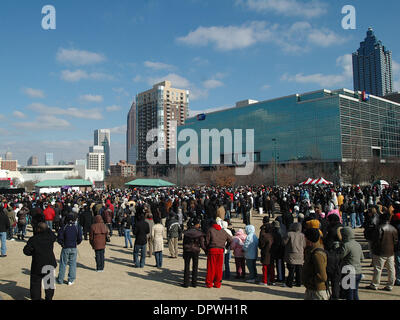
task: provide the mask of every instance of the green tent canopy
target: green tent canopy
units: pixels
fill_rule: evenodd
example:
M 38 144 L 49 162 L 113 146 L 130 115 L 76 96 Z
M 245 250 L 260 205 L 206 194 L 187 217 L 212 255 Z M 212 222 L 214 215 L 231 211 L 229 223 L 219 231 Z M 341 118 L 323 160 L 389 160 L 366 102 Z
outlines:
M 34 186 L 40 188 L 63 187 L 67 186 L 72 187 L 92 187 L 93 183 L 89 181 L 81 179 L 68 179 L 64 180 L 45 180 L 38 183 Z
M 175 184 L 169 182 L 161 179 L 137 179 L 127 183 L 126 186 L 139 187 L 164 187 L 175 186 Z

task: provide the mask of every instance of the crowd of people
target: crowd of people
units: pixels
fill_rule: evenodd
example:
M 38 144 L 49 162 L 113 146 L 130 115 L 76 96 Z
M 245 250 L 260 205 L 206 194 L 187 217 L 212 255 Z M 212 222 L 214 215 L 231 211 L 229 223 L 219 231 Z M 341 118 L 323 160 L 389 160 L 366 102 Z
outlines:
M 175 260 L 179 255 L 179 243 L 182 244 L 184 264 L 183 287 L 198 286 L 198 257 L 203 250 L 207 257 L 206 287 L 220 288 L 223 281 L 231 278 L 230 262 L 233 254 L 236 270 L 235 278 L 268 286 L 305 287 L 305 299 L 359 299 L 358 294 L 359 283 L 363 277 L 361 264 L 364 257 L 360 239 L 356 240 L 355 229 L 361 227 L 372 260 L 373 278 L 367 289 L 378 290 L 383 268 L 388 270 L 388 279 L 384 290 L 391 291 L 394 285 L 400 285 L 400 252 L 398 238 L 400 227 L 400 197 L 398 184 L 386 188 L 374 187 L 291 186 L 286 187 L 250 186 L 232 188 L 224 187 L 171 188 L 155 189 L 111 190 L 46 194 L 27 193 L 0 196 L 0 226 L 1 258 L 7 258 L 7 241 L 25 241 L 28 224 L 32 227 L 33 235 L 29 238 L 23 251 L 27 256 L 32 256 L 31 277 L 31 299 L 41 299 L 41 282 L 47 273 L 42 271 L 44 266 L 58 267 L 53 251 L 55 241 L 62 247 L 56 283 L 62 284 L 68 267 L 68 285 L 73 285 L 76 279 L 77 247 L 84 241 L 88 240 L 95 253 L 96 272 L 102 272 L 105 267 L 105 250 L 112 237 L 119 236 L 125 238 L 125 248 L 133 248 L 133 267 L 145 268 L 146 259 L 154 255 L 156 268 L 162 268 L 165 237 L 168 243 L 169 257 Z M 261 229 L 257 230 L 252 222 L 254 213 L 261 214 L 263 218 Z M 45 299 L 52 299 L 55 291 L 51 288 L 45 288 Z M 258 277 L 257 262 L 261 264 L 261 278 Z M 233 229 L 233 221 L 241 227 Z

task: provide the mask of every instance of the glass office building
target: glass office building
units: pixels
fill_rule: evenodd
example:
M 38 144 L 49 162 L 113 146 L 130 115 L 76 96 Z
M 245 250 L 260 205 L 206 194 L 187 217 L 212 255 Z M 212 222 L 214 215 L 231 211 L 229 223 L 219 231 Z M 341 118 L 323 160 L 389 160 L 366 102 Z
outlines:
M 198 159 L 201 160 L 201 133 L 202 129 L 216 129 L 220 132 L 224 129 L 229 129 L 232 133 L 232 140 L 235 141 L 233 129 L 242 129 L 242 156 L 246 151 L 246 140 L 245 133 L 246 129 L 254 129 L 254 150 L 252 154 L 255 162 L 261 165 L 268 165 L 275 159 L 280 163 L 286 163 L 294 161 L 305 163 L 340 163 L 353 159 L 369 159 L 375 156 L 384 159 L 400 157 L 400 104 L 382 98 L 345 89 L 332 91 L 324 90 L 308 93 L 294 95 L 232 108 L 206 114 L 204 120 L 200 117 L 188 118 L 185 124 L 178 127 L 178 136 L 185 129 L 193 129 L 197 134 L 199 143 L 198 150 Z M 232 154 L 227 154 L 224 150 L 225 139 L 220 138 L 220 163 L 232 156 L 233 162 L 237 156 L 232 143 Z M 202 164 L 208 166 L 217 164 L 212 160 L 212 140 L 209 138 L 209 162 Z M 178 149 L 185 145 L 189 139 L 178 141 Z

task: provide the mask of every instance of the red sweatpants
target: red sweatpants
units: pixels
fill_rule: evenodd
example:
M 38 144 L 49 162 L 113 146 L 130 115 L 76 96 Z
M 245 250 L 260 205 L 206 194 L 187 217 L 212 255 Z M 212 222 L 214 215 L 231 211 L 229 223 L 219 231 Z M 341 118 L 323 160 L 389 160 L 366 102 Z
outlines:
M 209 288 L 213 287 L 213 283 L 215 288 L 221 288 L 221 282 L 223 274 L 224 253 L 224 249 L 216 248 L 211 248 L 208 253 L 207 260 L 207 267 L 206 286 Z
M 266 265 L 264 263 L 262 268 L 263 274 L 263 283 L 269 284 L 273 283 L 275 278 L 274 269 L 274 265 L 272 264 Z M 269 282 L 268 280 L 269 277 Z

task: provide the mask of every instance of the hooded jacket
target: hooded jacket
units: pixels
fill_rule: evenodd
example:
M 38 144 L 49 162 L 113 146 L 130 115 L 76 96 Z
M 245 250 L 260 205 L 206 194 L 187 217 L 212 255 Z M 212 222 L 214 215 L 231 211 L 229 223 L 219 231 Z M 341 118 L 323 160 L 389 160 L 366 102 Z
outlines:
M 98 215 L 94 217 L 94 219 L 95 223 L 91 226 L 89 234 L 89 240 L 91 245 L 94 250 L 100 250 L 105 249 L 106 245 L 106 240 L 108 232 L 108 229 L 104 223 L 103 218 L 99 215 Z
M 300 223 L 293 223 L 290 227 L 288 234 L 286 238 L 284 238 L 285 250 L 285 254 L 284 259 L 286 263 L 294 265 L 303 265 L 304 261 L 304 250 L 306 247 L 306 240 L 304 235 L 301 231 L 302 227 Z
M 350 265 L 354 267 L 357 275 L 362 273 L 361 261 L 364 259 L 362 248 L 360 244 L 355 240 L 355 236 L 351 227 L 345 227 L 340 230 L 342 237 L 343 242 L 339 248 L 338 253 L 343 262 L 342 264 L 343 266 Z
M 398 234 L 397 230 L 387 222 L 378 226 L 375 230 L 373 237 L 371 249 L 373 254 L 379 256 L 389 257 L 394 255 L 394 251 L 398 244 Z
M 244 253 L 243 246 L 247 236 L 244 231 L 243 229 L 239 229 L 235 234 L 235 236 L 234 236 L 230 246 L 233 251 L 234 257 L 236 258 L 240 258 L 244 257 Z
M 265 265 L 269 265 L 271 262 L 271 249 L 273 242 L 273 236 L 271 232 L 273 228 L 269 225 L 263 225 L 261 228 L 259 239 L 259 245 L 261 257 L 261 263 Z
M 255 234 L 255 227 L 252 225 L 248 225 L 245 227 L 245 231 L 247 235 L 246 239 L 244 243 L 243 249 L 245 253 L 245 255 L 244 255 L 246 259 L 253 259 L 251 260 L 257 259 L 258 255 L 258 239 L 256 235 Z
M 207 234 L 206 235 L 206 246 L 207 250 L 215 248 L 222 249 L 226 248 L 225 247 L 226 242 L 231 243 L 233 239 L 225 230 L 223 230 L 221 226 L 216 224 L 213 224 L 208 230 Z
M 322 244 L 318 241 L 311 246 L 306 248 L 304 252 L 304 262 L 302 272 L 302 280 L 304 285 L 308 290 L 317 291 L 322 291 L 327 289 L 326 284 L 328 278 L 327 273 L 327 258 L 326 253 L 320 251 L 314 252 L 317 248 L 323 249 Z
M 76 248 L 82 241 L 82 233 L 81 228 L 80 228 L 76 225 L 72 219 L 70 219 L 64 227 L 60 228 L 57 239 L 58 243 L 63 247 L 61 248 Z

